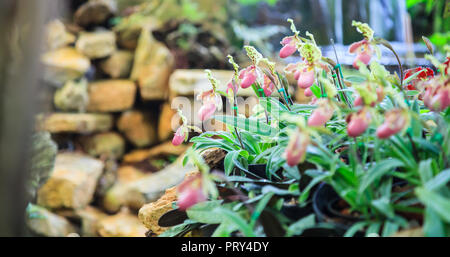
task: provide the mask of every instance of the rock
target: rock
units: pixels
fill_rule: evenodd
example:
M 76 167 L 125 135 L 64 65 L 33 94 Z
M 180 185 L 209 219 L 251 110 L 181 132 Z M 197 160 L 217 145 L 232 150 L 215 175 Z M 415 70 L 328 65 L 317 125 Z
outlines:
M 81 26 L 85 27 L 91 25 L 98 25 L 102 24 L 111 16 L 117 12 L 117 6 L 115 0 L 91 0 L 80 6 L 74 15 L 74 19 L 75 23 Z
M 115 79 L 120 78 L 125 78 L 129 77 L 131 70 L 133 59 L 134 57 L 132 51 L 120 50 L 115 52 L 109 57 L 105 60 L 100 63 L 101 68 L 104 73 Z
M 42 57 L 42 61 L 45 66 L 44 79 L 48 82 L 55 85 L 60 85 L 70 80 L 73 80 L 82 77 L 88 70 L 91 64 L 88 58 L 79 52 L 75 48 L 69 47 L 62 48 L 45 53 Z
M 170 77 L 169 86 L 170 84 L 170 97 L 171 99 L 177 96 L 193 96 L 203 91 L 206 91 L 212 89 L 212 87 L 204 71 L 205 70 L 193 69 L 177 69 Z M 228 82 L 230 82 L 234 75 L 234 71 L 222 70 L 212 70 L 212 74 L 219 82 L 220 86 L 217 90 L 226 91 L 227 86 Z M 238 96 L 252 96 L 255 94 L 252 88 L 243 89 L 241 87 L 238 92 Z
M 55 164 L 52 175 L 46 183 L 38 190 L 37 197 L 37 204 L 41 206 L 55 209 L 58 208 L 71 208 L 75 209 L 80 208 L 84 208 L 92 199 L 98 179 L 102 172 L 104 166 L 102 162 L 98 160 L 88 156 L 76 153 L 61 153 L 56 156 Z
M 137 147 L 143 147 L 148 146 L 155 143 L 157 139 L 156 134 L 155 122 L 152 122 L 151 115 L 140 111 L 133 110 L 122 113 L 117 123 L 117 126 L 120 131 L 125 134 L 126 138 Z
M 136 80 L 140 88 L 141 97 L 145 100 L 157 100 L 166 98 L 168 91 L 168 82 L 170 74 L 172 71 L 174 63 L 174 59 L 168 48 L 163 44 L 155 40 L 151 35 L 149 30 L 143 29 L 140 35 L 137 48 L 135 54 L 133 66 L 131 74 L 131 79 Z
M 144 205 L 139 211 L 138 215 L 139 219 L 145 226 L 148 229 L 154 234 L 159 235 L 168 229 L 170 227 L 161 227 L 158 225 L 158 221 L 162 215 L 169 211 L 173 209 L 173 203 L 177 201 L 177 187 L 173 187 L 166 190 L 164 195 L 155 202 Z
M 113 159 L 117 159 L 121 157 L 124 153 L 125 149 L 125 141 L 123 137 L 119 133 L 113 132 L 106 132 L 84 137 L 80 139 L 84 151 L 90 155 L 96 157 L 101 157 Z
M 162 106 L 162 111 L 161 109 L 158 125 L 158 137 L 159 141 L 164 141 L 172 137 L 174 133 L 173 128 L 175 128 L 179 126 L 180 119 L 177 114 L 176 110 L 172 108 L 170 103 L 164 103 Z M 176 116 L 179 118 L 174 118 Z
M 118 179 L 117 179 L 119 183 L 126 183 L 135 181 L 145 177 L 145 173 L 138 169 L 132 166 L 123 166 L 119 168 L 118 173 Z
M 54 50 L 59 48 L 64 47 L 75 42 L 75 36 L 67 31 L 65 25 L 59 20 L 52 20 L 46 27 L 46 40 L 47 40 L 46 44 L 48 50 Z
M 42 236 L 53 237 L 63 237 L 73 233 L 77 232 L 75 227 L 65 218 L 57 215 L 40 206 L 29 204 L 26 210 L 26 224 L 33 232 Z
M 57 154 L 58 148 L 57 144 L 53 141 L 49 132 L 44 131 L 40 131 L 33 134 L 30 152 L 31 154 L 31 158 L 30 173 L 27 180 L 26 189 L 28 194 L 31 199 L 35 198 L 37 191 L 48 179 L 50 177 L 53 170 L 55 159 Z
M 88 104 L 89 99 L 88 92 L 88 84 L 87 80 L 83 78 L 77 81 L 72 80 L 65 83 L 63 87 L 57 90 L 54 95 L 54 103 L 57 108 L 64 111 L 73 111 L 84 112 Z
M 87 206 L 86 208 L 79 210 L 76 211 L 77 216 L 80 218 L 81 222 L 81 232 L 82 236 L 89 237 L 94 237 L 98 236 L 98 235 L 97 231 L 100 220 L 101 220 L 107 217 L 107 214 L 103 213 L 103 212 L 96 208 L 91 206 Z
M 105 162 L 105 166 L 103 174 L 101 176 L 98 181 L 96 189 L 95 195 L 101 198 L 103 198 L 108 190 L 115 184 L 117 179 L 118 175 L 117 176 L 118 166 L 117 161 L 113 159 L 106 159 Z
M 182 165 L 182 160 L 180 157 L 179 159 L 162 170 L 154 173 L 147 174 L 141 178 L 127 183 L 118 183 L 108 191 L 103 201 L 104 209 L 110 212 L 117 212 L 121 206 L 126 206 L 137 210 L 147 203 L 155 201 L 162 195 L 166 189 L 174 186 L 180 183 L 187 172 L 194 169 L 192 165 L 188 164 L 184 167 Z
M 91 112 L 112 112 L 123 111 L 131 108 L 135 101 L 136 89 L 134 82 L 127 80 L 106 80 L 90 83 L 88 88 L 89 94 L 89 103 L 86 109 Z
M 161 22 L 151 15 L 132 15 L 124 15 L 121 20 L 121 22 L 114 27 L 117 37 L 117 43 L 121 48 L 134 51 L 137 47 L 140 35 L 142 30 L 154 31 L 163 28 Z M 138 6 L 133 6 L 127 10 L 132 12 L 138 9 L 142 9 Z M 129 0 L 126 0 L 128 5 Z
M 121 48 L 134 51 L 137 47 L 138 42 L 142 29 L 141 27 L 131 27 L 133 28 L 129 28 L 118 30 L 116 30 L 117 36 L 117 43 Z
M 134 163 L 143 161 L 149 158 L 151 158 L 160 155 L 176 155 L 178 156 L 182 154 L 186 151 L 189 146 L 190 145 L 184 145 L 175 146 L 170 142 L 172 141 L 167 141 L 169 142 L 166 142 L 156 146 L 149 149 L 142 149 L 134 150 L 124 156 L 123 161 L 125 163 Z
M 107 57 L 116 51 L 116 42 L 115 44 L 116 38 L 114 32 L 110 31 L 106 31 L 100 30 L 101 31 L 89 32 L 81 32 L 76 43 L 76 49 L 82 53 L 86 56 L 91 59 L 95 59 Z
M 126 210 L 122 210 L 121 212 L 115 215 L 104 218 L 99 221 L 98 226 L 98 233 L 103 237 L 145 237 L 146 229 L 136 216 L 131 214 Z
M 159 235 L 168 229 L 168 227 L 160 227 L 158 224 L 160 217 L 167 212 L 173 209 L 173 205 L 177 200 L 177 187 L 171 187 L 165 191 L 164 195 L 156 201 L 145 205 L 139 210 L 138 216 L 141 221 L 150 231 L 153 234 Z M 198 174 L 198 171 L 193 171 L 186 173 L 184 180 L 189 178 Z
M 38 128 L 47 131 L 51 133 L 60 133 L 64 132 L 69 133 L 87 133 L 107 131 L 110 130 L 113 124 L 113 119 L 112 115 L 108 114 L 96 114 L 88 113 L 90 114 L 80 113 L 54 113 L 47 115 L 42 115 L 38 116 L 38 120 L 37 124 Z

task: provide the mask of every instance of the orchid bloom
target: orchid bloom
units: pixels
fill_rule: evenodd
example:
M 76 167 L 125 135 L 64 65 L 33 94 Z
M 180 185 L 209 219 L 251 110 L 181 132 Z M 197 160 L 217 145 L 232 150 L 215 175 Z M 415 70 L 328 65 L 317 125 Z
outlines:
M 241 81 L 241 86 L 243 89 L 247 88 L 251 86 L 255 83 L 256 79 L 257 79 L 256 66 L 252 65 L 243 70 L 239 73 L 239 78 Z
M 448 79 L 443 82 L 436 79 L 433 80 L 429 81 L 429 85 L 426 87 L 424 95 L 424 103 L 430 110 L 435 111 L 444 111 L 450 104 L 450 80 Z
M 217 93 L 216 94 L 216 89 L 218 85 L 219 82 L 214 77 L 213 78 L 210 70 L 206 70 L 207 75 L 212 85 L 213 89 L 200 93 L 197 97 L 197 100 L 202 101 L 202 106 L 199 110 L 198 112 L 198 116 L 202 122 L 209 118 L 214 114 L 216 110 L 221 110 L 222 108 L 222 100 L 221 96 Z
M 182 122 L 182 124 L 176 131 L 172 140 L 172 144 L 175 146 L 179 145 L 188 139 L 189 131 L 190 130 L 192 130 L 198 133 L 202 133 L 202 131 L 199 127 L 189 125 L 186 117 L 185 117 L 180 109 L 178 109 L 178 114 Z
M 308 120 L 308 126 L 318 127 L 323 126 L 325 125 L 327 121 L 329 121 L 333 115 L 334 111 L 327 100 L 325 99 L 321 99 L 318 103 L 319 107 L 314 110 Z
M 184 142 L 187 136 L 188 132 L 183 126 L 180 126 L 175 133 L 173 138 L 172 143 L 175 146 L 177 146 Z
M 294 78 L 297 80 L 297 84 L 299 88 L 305 89 L 310 87 L 314 84 L 316 72 L 317 69 L 322 69 L 328 71 L 328 67 L 321 62 L 322 54 L 320 49 L 315 44 L 314 38 L 308 32 L 307 34 L 311 36 L 311 42 L 301 43 L 299 49 L 303 62 L 301 63 L 289 64 L 284 70 L 289 73 L 294 73 Z
M 218 108 L 220 110 L 222 107 L 222 101 L 221 97 L 212 90 L 209 91 L 203 92 L 202 94 L 198 95 L 197 99 L 202 101 L 202 107 L 199 109 L 198 113 L 198 117 L 199 117 L 201 121 L 204 121 L 212 116 Z
M 412 79 L 408 85 L 406 85 L 406 89 L 411 90 L 417 90 L 416 85 L 419 81 L 421 81 L 429 79 L 434 77 L 434 74 L 433 70 L 429 68 L 417 67 L 418 68 L 410 69 L 406 70 L 404 79 L 406 80 L 407 79 L 416 73 L 420 71 L 422 71 L 416 78 Z
M 292 167 L 297 165 L 305 160 L 307 145 L 308 147 L 310 141 L 309 137 L 306 133 L 302 133 L 297 129 L 293 134 L 284 153 L 284 158 L 285 158 L 288 165 Z
M 262 87 L 264 91 L 265 96 L 268 97 L 273 93 L 275 85 L 273 83 L 270 78 L 266 75 L 264 75 L 264 83 Z
M 202 185 L 203 179 L 201 173 L 187 179 L 180 184 L 177 188 L 178 193 L 178 197 L 177 204 L 180 210 L 185 210 L 196 204 L 207 200 L 207 196 L 204 192 Z
M 357 55 L 353 63 L 353 67 L 356 69 L 359 69 L 358 62 L 360 61 L 366 65 L 368 65 L 369 64 L 373 54 L 373 51 L 370 46 L 369 42 L 365 39 L 362 40 L 354 43 L 350 45 L 349 49 L 349 53 Z
M 354 113 L 350 114 L 347 118 L 348 125 L 347 128 L 347 132 L 350 137 L 357 137 L 364 133 L 368 127 L 371 121 L 371 117 L 370 112 L 366 109 L 368 108 L 362 108 L 358 113 Z
M 297 48 L 296 46 L 297 42 L 297 38 L 294 36 L 288 36 L 290 37 L 286 37 L 280 42 L 283 46 L 279 54 L 280 58 L 286 58 L 290 56 L 296 52 Z
M 399 132 L 404 129 L 407 124 L 408 119 L 406 114 L 403 110 L 397 109 L 389 111 L 385 115 L 385 119 L 384 123 L 380 126 L 378 128 L 376 132 L 377 137 L 381 139 L 385 139 Z
M 366 65 L 369 64 L 374 52 L 371 47 L 374 31 L 370 28 L 368 24 L 359 22 L 353 21 L 351 26 L 355 26 L 358 32 L 360 32 L 364 37 L 364 39 L 358 42 L 351 44 L 349 48 L 349 53 L 357 55 L 353 63 L 353 67 L 356 69 L 360 69 L 358 63 L 360 61 Z

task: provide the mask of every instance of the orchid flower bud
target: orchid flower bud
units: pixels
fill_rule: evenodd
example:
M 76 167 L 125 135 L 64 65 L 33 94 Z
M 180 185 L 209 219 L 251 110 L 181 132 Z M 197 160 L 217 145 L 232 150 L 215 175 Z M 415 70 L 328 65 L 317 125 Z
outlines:
M 288 165 L 292 167 L 297 165 L 302 162 L 303 162 L 306 156 L 306 151 L 310 141 L 308 135 L 303 133 L 301 133 L 297 130 L 292 136 L 286 149 L 285 148 L 284 156 Z
M 202 177 L 200 173 L 198 175 L 191 177 L 184 181 L 179 185 L 177 189 L 178 193 L 178 197 L 177 204 L 180 210 L 185 210 L 196 204 L 207 200 L 207 196 L 205 194 L 203 190 L 202 183 Z
M 392 110 L 386 113 L 385 115 L 385 119 L 384 123 L 380 126 L 378 128 L 376 132 L 377 137 L 381 139 L 385 139 L 401 131 L 406 126 L 407 122 L 407 117 L 405 113 L 401 110 L 395 109 L 397 110 Z
M 175 146 L 177 146 L 184 142 L 186 138 L 186 135 L 187 131 L 182 127 L 184 126 L 180 126 L 176 131 L 173 138 L 172 143 Z
M 329 105 L 327 101 L 322 101 L 320 102 L 319 103 L 319 107 L 314 110 L 308 120 L 308 126 L 317 127 L 323 126 L 330 120 L 333 115 L 334 111 L 332 107 L 330 106 Z
M 350 137 L 357 137 L 364 133 L 367 129 L 371 121 L 371 118 L 369 110 L 368 112 L 365 108 L 356 113 L 357 114 L 354 113 L 350 115 L 347 119 L 348 124 L 347 128 L 347 132 Z
M 281 42 L 281 43 L 283 46 L 279 54 L 280 58 L 286 58 L 290 56 L 296 52 L 297 48 L 296 49 L 295 39 L 292 35 L 291 37 L 285 37 Z
M 241 87 L 245 89 L 251 86 L 255 83 L 256 79 L 257 79 L 256 70 L 255 66 L 249 66 L 249 67 L 245 69 L 240 72 L 239 77 L 241 80 Z
M 309 87 L 304 90 L 304 94 L 306 97 L 310 97 L 314 94 L 313 93 L 310 87 Z
M 315 73 L 314 69 L 312 69 L 304 68 L 300 73 L 298 81 L 298 83 L 297 83 L 299 87 L 304 89 L 308 88 L 313 85 L 315 78 Z

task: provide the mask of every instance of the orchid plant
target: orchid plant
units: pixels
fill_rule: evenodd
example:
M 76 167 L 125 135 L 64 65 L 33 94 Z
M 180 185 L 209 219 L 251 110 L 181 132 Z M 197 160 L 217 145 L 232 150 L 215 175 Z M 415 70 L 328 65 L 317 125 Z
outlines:
M 312 35 L 307 32 L 303 38 L 292 21 L 288 19 L 293 35 L 283 39 L 279 58 L 285 58 L 299 52 L 302 62 L 287 65 L 283 71 L 276 71 L 275 63 L 265 58 L 253 46 L 244 47 L 252 65 L 241 69 L 230 56 L 235 72 L 224 92 L 218 92 L 218 82 L 208 70 L 207 73 L 212 85 L 212 90 L 202 94 L 203 105 L 199 112 L 201 120 L 212 118 L 227 125 L 227 131 L 208 131 L 190 139 L 192 150 L 199 153 L 212 148 L 222 148 L 226 153 L 223 163 L 223 171 L 211 171 L 219 192 L 215 197 L 193 196 L 185 205 L 185 195 L 180 193 L 179 208 L 187 210 L 188 219 L 169 230 L 165 235 L 174 235 L 197 223 L 214 225 L 213 236 L 243 235 L 248 236 L 286 236 L 301 235 L 317 227 L 336 228 L 340 225 L 334 218 L 325 219 L 318 217 L 317 211 L 294 219 L 287 217 L 284 211 L 288 204 L 301 208 L 319 199 L 311 199 L 321 184 L 330 186 L 338 197 L 339 216 L 350 217 L 341 235 L 352 236 L 357 234 L 389 236 L 401 230 L 419 227 L 425 236 L 450 236 L 450 129 L 450 106 L 449 50 L 445 62 L 441 62 L 431 54 L 426 56 L 433 67 L 404 70 L 397 54 L 386 40 L 374 37 L 374 32 L 367 24 L 354 21 L 353 25 L 364 39 L 349 46 L 349 54 L 356 54 L 353 66 L 359 75 L 344 76 L 340 64 L 323 56 Z M 255 113 L 247 118 L 237 113 L 236 95 L 240 88 L 251 88 L 259 98 Z M 373 58 L 374 52 L 379 56 L 379 45 L 391 50 L 399 62 L 400 75 L 393 74 Z M 293 73 L 298 87 L 304 90 L 306 96 L 313 96 L 309 104 L 293 103 L 286 73 Z M 216 109 L 222 108 L 220 95 L 225 96 L 233 107 L 232 115 L 213 115 Z M 187 140 L 188 125 L 184 119 L 183 124 L 176 132 L 173 140 L 174 146 Z M 264 174 L 256 173 L 252 167 L 264 166 Z M 192 153 L 185 157 L 185 162 L 192 158 Z M 184 183 L 197 183 L 199 178 L 195 179 Z

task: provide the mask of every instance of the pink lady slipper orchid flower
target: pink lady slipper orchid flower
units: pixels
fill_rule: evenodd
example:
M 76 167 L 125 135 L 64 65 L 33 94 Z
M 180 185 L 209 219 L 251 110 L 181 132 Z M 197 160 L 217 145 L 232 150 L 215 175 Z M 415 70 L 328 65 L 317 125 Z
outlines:
M 199 110 L 198 112 L 198 116 L 202 122 L 209 118 L 214 114 L 216 110 L 221 110 L 222 106 L 222 100 L 220 95 L 214 92 L 214 90 L 211 90 L 204 92 L 197 96 L 197 100 L 201 100 L 202 102 L 202 106 Z
M 313 85 L 315 78 L 315 70 L 310 68 L 304 68 L 303 70 L 299 71 L 299 77 L 297 83 L 298 87 L 305 89 L 310 87 Z
M 254 84 L 257 78 L 256 67 L 253 65 L 252 65 L 243 70 L 239 73 L 239 78 L 241 81 L 241 87 L 245 89 L 251 86 Z
M 385 119 L 384 123 L 380 126 L 378 128 L 376 132 L 377 137 L 381 139 L 385 139 L 388 138 L 404 129 L 407 124 L 407 117 L 406 113 L 402 110 L 396 109 L 397 110 L 392 110 L 386 113 L 385 115 Z
M 295 166 L 304 161 L 305 160 L 307 147 L 309 145 L 310 141 L 308 134 L 302 133 L 297 129 L 293 134 L 284 153 L 284 157 L 286 160 L 287 164 L 291 167 Z
M 202 185 L 202 174 L 198 174 L 194 176 L 187 179 L 180 184 L 177 188 L 178 193 L 178 197 L 177 204 L 180 210 L 185 210 L 196 204 L 207 200 L 207 197 L 204 192 Z
M 347 132 L 350 137 L 357 137 L 364 133 L 367 129 L 371 121 L 371 116 L 369 110 L 366 109 L 368 108 L 363 108 L 357 113 L 350 114 L 347 118 L 347 122 L 348 124 L 347 128 Z
M 294 36 L 288 36 L 290 37 L 286 37 L 280 42 L 283 46 L 279 54 L 280 58 L 286 58 L 290 56 L 295 53 L 297 49 L 296 46 L 296 37 Z
M 308 88 L 312 86 L 315 80 L 315 68 L 313 65 L 309 65 L 304 63 L 299 63 L 291 64 L 293 63 L 286 65 L 285 72 L 294 74 L 294 79 L 298 81 L 297 82 L 298 87 L 304 89 Z
M 437 79 L 433 79 L 428 86 L 425 91 L 424 98 L 424 103 L 426 107 L 433 111 L 444 111 L 450 104 L 450 79 L 448 79 L 444 82 L 438 81 L 439 77 Z M 438 85 L 432 85 L 436 83 Z
M 264 75 L 264 83 L 262 87 L 264 91 L 265 96 L 268 97 L 273 93 L 275 85 L 273 83 L 270 78 L 266 75 Z
M 357 55 L 353 63 L 353 67 L 356 69 L 359 69 L 358 62 L 360 61 L 366 65 L 368 65 L 373 55 L 373 52 L 368 41 L 364 39 L 360 41 L 352 44 L 349 48 L 349 53 Z
M 186 130 L 184 126 L 180 126 L 175 133 L 173 138 L 172 143 L 175 146 L 177 146 L 184 142 L 187 137 L 188 133 L 187 128 Z
M 373 51 L 370 45 L 371 45 L 373 39 L 374 31 L 370 28 L 368 24 L 355 21 L 352 21 L 352 26 L 356 27 L 357 31 L 363 35 L 364 39 L 358 42 L 353 43 L 349 48 L 349 53 L 357 55 L 353 63 L 353 67 L 356 69 L 359 69 L 358 61 L 360 61 L 366 65 L 369 64 L 373 54 Z
M 317 127 L 323 126 L 330 120 L 333 115 L 334 111 L 332 107 L 329 105 L 328 100 L 324 99 L 318 101 L 318 103 L 319 107 L 314 110 L 308 120 L 308 126 Z

